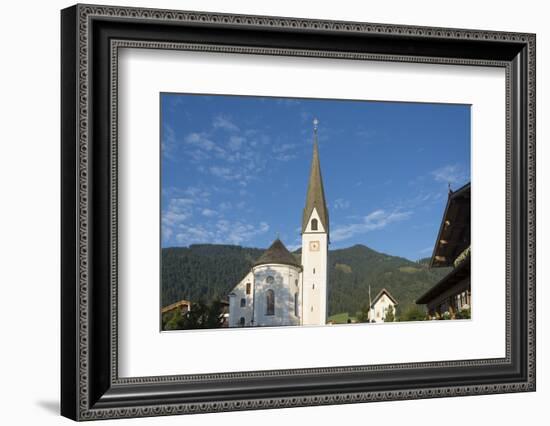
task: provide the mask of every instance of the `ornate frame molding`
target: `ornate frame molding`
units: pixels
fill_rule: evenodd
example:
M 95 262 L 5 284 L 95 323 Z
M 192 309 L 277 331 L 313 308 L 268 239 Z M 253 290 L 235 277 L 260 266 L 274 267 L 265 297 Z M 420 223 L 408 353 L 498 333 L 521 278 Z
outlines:
M 63 175 L 72 178 L 72 183 L 63 183 L 63 210 L 66 215 L 74 214 L 74 225 L 64 225 L 62 257 L 65 274 L 61 287 L 68 296 L 62 300 L 62 335 L 63 355 L 72 362 L 63 366 L 62 414 L 80 420 L 315 405 L 528 391 L 535 390 L 535 36 L 531 34 L 301 19 L 114 7 L 78 5 L 63 11 L 63 72 L 70 77 L 62 92 L 64 119 L 75 120 L 63 126 Z M 117 199 L 117 127 L 118 49 L 123 47 L 186 50 L 248 54 L 319 57 L 323 58 L 490 66 L 506 68 L 507 151 L 506 178 L 507 211 L 506 216 L 506 358 L 490 359 L 424 363 L 212 374 L 207 375 L 119 378 L 117 364 Z M 419 369 L 437 369 L 513 366 L 513 349 L 519 349 L 527 356 L 518 379 L 492 384 L 449 385 L 377 390 L 326 392 L 247 398 L 234 397 L 200 401 L 144 400 L 130 396 L 132 387 L 149 386 L 156 389 L 160 386 L 215 383 L 229 379 L 251 379 L 342 376 L 348 374 Z M 107 82 L 96 77 L 98 60 L 93 53 L 101 48 L 101 40 L 94 45 L 94 22 L 114 24 L 138 23 L 145 28 L 172 25 L 196 28 L 222 27 L 229 30 L 283 31 L 298 35 L 311 32 L 333 35 L 349 34 L 353 37 L 371 36 L 389 40 L 463 42 L 470 46 L 506 46 L 506 52 L 519 51 L 521 55 L 500 58 L 418 55 L 305 48 L 186 42 L 175 40 L 148 40 L 110 37 L 106 53 L 109 64 L 100 63 L 110 74 Z M 102 320 L 109 327 L 102 332 L 94 329 L 99 312 L 92 310 L 93 267 L 96 238 L 94 234 L 94 215 L 98 208 L 108 209 L 109 242 L 102 248 L 109 253 L 109 310 Z M 109 204 L 100 207 L 94 190 L 98 187 L 91 160 L 95 153 L 93 128 L 95 101 L 99 89 L 109 100 Z M 525 326 L 525 346 L 515 347 L 513 328 L 519 318 Z M 109 356 L 95 354 L 91 341 L 108 339 L 110 350 Z M 524 255 L 525 271 L 521 274 L 514 270 L 512 257 Z M 524 203 L 525 217 L 519 219 L 513 210 L 516 202 Z M 512 302 L 519 295 L 524 298 L 521 312 L 513 309 Z M 520 227 L 525 229 L 519 241 L 515 235 Z M 517 117 L 525 129 L 519 129 L 513 117 Z M 96 384 L 94 374 L 102 377 Z

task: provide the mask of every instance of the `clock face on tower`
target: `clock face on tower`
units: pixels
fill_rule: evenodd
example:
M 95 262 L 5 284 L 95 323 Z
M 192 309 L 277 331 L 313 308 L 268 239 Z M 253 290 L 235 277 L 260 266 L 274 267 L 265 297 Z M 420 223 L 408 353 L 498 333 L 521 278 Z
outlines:
M 319 251 L 320 245 L 319 241 L 310 241 L 309 246 L 310 251 Z

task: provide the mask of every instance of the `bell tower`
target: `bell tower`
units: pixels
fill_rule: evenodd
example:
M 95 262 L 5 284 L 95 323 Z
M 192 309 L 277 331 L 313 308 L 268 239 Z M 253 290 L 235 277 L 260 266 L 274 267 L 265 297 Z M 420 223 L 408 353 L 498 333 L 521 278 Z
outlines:
M 328 263 L 329 225 L 329 218 L 325 198 L 321 172 L 317 134 L 319 121 L 315 118 L 313 122 L 313 154 L 305 204 L 302 221 L 302 284 L 302 325 L 326 325 L 327 307 Z

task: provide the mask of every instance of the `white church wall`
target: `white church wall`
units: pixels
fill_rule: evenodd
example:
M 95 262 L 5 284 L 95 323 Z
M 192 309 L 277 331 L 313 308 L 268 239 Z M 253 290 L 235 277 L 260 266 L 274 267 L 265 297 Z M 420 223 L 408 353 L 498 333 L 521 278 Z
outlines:
M 255 286 L 254 297 L 254 325 L 259 326 L 272 326 L 299 325 L 300 321 L 300 317 L 295 315 L 295 309 L 294 302 L 296 293 L 300 294 L 300 268 L 288 265 L 270 264 L 257 266 L 253 269 Z M 273 315 L 269 315 L 267 311 L 267 301 L 269 289 L 274 292 L 274 308 Z
M 373 312 L 373 318 L 376 323 L 384 322 L 385 317 L 388 310 L 389 306 L 393 307 L 395 314 L 395 303 L 384 293 L 375 303 L 371 312 Z
M 322 223 L 316 209 L 314 209 L 302 237 L 303 293 L 303 325 L 326 325 L 328 267 L 328 238 Z M 317 220 L 318 227 L 317 231 L 311 229 L 311 224 L 313 219 Z
M 252 310 L 254 279 L 252 271 L 250 271 L 233 289 L 230 294 L 229 301 L 230 304 L 229 309 L 229 327 L 241 327 L 241 318 L 244 318 L 244 326 L 251 326 L 252 314 Z M 246 293 L 247 284 L 250 284 L 250 290 L 249 294 Z M 245 299 L 245 306 L 241 307 L 241 300 Z

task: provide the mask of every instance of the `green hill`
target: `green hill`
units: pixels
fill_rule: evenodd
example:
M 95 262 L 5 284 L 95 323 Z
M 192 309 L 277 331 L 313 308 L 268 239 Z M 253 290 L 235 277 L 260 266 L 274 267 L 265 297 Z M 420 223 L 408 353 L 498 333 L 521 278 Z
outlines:
M 373 298 L 381 288 L 386 288 L 399 302 L 397 315 L 408 308 L 421 295 L 438 281 L 447 271 L 441 268 L 429 269 L 426 262 L 413 262 L 406 259 L 377 252 L 363 245 L 357 245 L 345 249 L 331 250 L 329 254 L 329 273 L 328 316 L 347 312 L 352 317 L 363 305 L 368 304 L 368 287 L 370 283 Z M 202 244 L 181 248 L 166 248 L 162 250 L 162 305 L 164 306 L 182 299 L 194 301 L 202 300 L 208 302 L 220 298 L 225 298 L 234 285 L 239 282 L 248 271 L 254 261 L 263 253 L 263 249 L 247 248 L 239 246 Z M 298 250 L 295 255 L 300 256 Z

